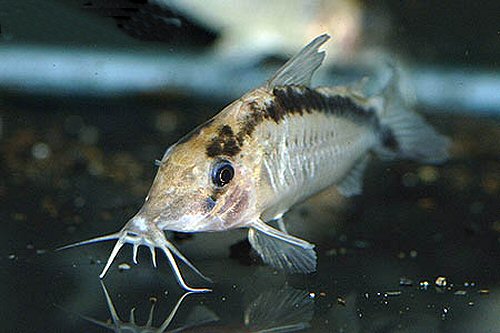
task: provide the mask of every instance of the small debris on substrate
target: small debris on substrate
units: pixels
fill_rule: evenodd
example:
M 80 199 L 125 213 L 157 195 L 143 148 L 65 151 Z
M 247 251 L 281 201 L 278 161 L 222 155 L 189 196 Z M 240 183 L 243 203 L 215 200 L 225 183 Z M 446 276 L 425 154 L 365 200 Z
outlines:
M 84 174 L 92 177 L 105 178 L 118 183 L 124 183 L 130 191 L 142 195 L 149 187 L 149 179 L 144 179 L 144 164 L 132 154 L 127 152 L 118 152 L 106 153 L 103 148 L 97 145 L 100 133 L 98 127 L 88 126 L 82 123 L 77 126 L 68 125 L 74 133 L 70 133 L 62 127 L 55 127 L 50 129 L 51 137 L 47 137 L 45 131 L 32 129 L 18 129 L 5 139 L 4 146 L 5 167 L 16 174 L 19 180 L 33 182 L 37 184 L 49 184 L 53 187 L 60 189 L 66 185 L 68 176 Z M 64 140 L 57 140 L 52 138 L 67 138 Z
M 387 291 L 383 293 L 384 297 L 389 297 L 400 296 L 402 293 L 402 291 L 397 290 L 395 291 Z
M 448 314 L 450 310 L 450 308 L 446 306 L 445 305 L 442 309 L 441 319 L 444 320 L 446 319 L 446 317 Z
M 400 286 L 409 287 L 413 286 L 413 280 L 410 279 L 405 277 L 401 277 L 399 281 L 399 284 Z
M 347 254 L 348 250 L 348 249 L 344 247 L 340 247 L 338 248 L 333 248 L 329 250 L 328 250 L 324 253 L 328 256 L 335 256 L 340 255 L 342 256 Z
M 397 254 L 397 258 L 400 259 L 404 259 L 408 257 L 412 259 L 414 259 L 418 256 L 418 252 L 415 250 L 410 250 L 408 253 L 401 251 Z
M 434 293 L 447 295 L 442 304 L 430 303 L 427 306 L 428 309 L 436 309 L 438 317 L 442 320 L 447 320 L 451 319 L 450 315 L 452 315 L 454 308 L 458 309 L 461 305 L 469 307 L 475 306 L 480 302 L 479 297 L 486 297 L 490 294 L 491 290 L 487 288 L 478 288 L 476 282 L 467 281 L 460 283 L 455 283 L 447 275 L 439 275 L 431 279 L 413 280 L 407 277 L 400 277 L 399 285 L 407 288 L 399 290 L 390 290 L 383 292 L 372 293 L 374 297 L 366 292 L 362 295 L 366 300 L 373 299 L 380 305 L 386 306 L 391 304 L 391 299 L 401 296 L 406 296 L 402 301 L 415 297 L 415 291 L 420 290 L 424 297 L 431 296 L 431 299 L 436 300 L 429 293 Z M 409 311 L 411 306 L 405 305 L 404 310 L 399 311 L 402 315 L 404 311 Z M 394 304 L 400 304 L 396 300 Z
M 436 286 L 439 287 L 443 288 L 447 286 L 447 281 L 446 277 L 442 276 L 440 276 L 436 278 L 435 283 Z
M 420 290 L 421 289 L 427 290 L 430 285 L 429 281 L 425 280 L 421 281 L 419 283 Z
M 471 282 L 467 281 L 463 283 L 464 287 L 475 287 L 476 283 L 475 285 L 475 282 Z
M 490 289 L 484 288 L 476 289 L 476 282 L 466 281 L 462 284 L 456 286 L 463 286 L 463 288 L 455 289 L 455 284 L 449 282 L 448 278 L 444 276 L 438 276 L 435 280 L 435 291 L 440 293 L 444 293 L 449 292 L 456 296 L 465 296 L 470 295 L 473 291 L 480 295 L 490 295 Z M 428 290 L 431 284 L 428 280 L 421 280 L 418 285 L 420 290 Z M 469 300 L 468 305 L 472 306 L 475 303 Z M 407 278 L 400 278 L 400 286 L 402 280 Z
M 6 258 L 13 261 L 22 258 L 26 258 L 35 255 L 42 255 L 47 253 L 47 249 L 36 249 L 34 245 L 32 243 L 28 243 L 26 246 L 26 250 L 17 250 L 20 252 L 15 253 L 13 252 L 7 255 Z
M 488 295 L 490 294 L 490 290 L 488 289 L 481 289 L 477 292 L 481 295 Z
M 37 255 L 41 255 L 47 253 L 47 250 L 45 249 L 36 249 L 34 245 L 35 244 L 29 243 L 26 245 L 26 249 L 31 252 L 33 253 L 33 252 Z
M 323 291 L 319 292 L 310 291 L 308 294 L 309 297 L 313 299 L 315 298 L 322 297 L 326 297 L 327 293 Z
M 378 292 L 376 293 L 377 299 L 380 304 L 387 305 L 389 304 L 389 299 L 392 298 L 401 296 L 404 293 L 400 290 L 389 290 L 391 291 Z M 369 299 L 368 298 L 367 293 L 365 293 L 365 298 Z
M 127 263 L 123 263 L 119 264 L 118 268 L 120 272 L 130 270 L 131 268 L 131 266 Z

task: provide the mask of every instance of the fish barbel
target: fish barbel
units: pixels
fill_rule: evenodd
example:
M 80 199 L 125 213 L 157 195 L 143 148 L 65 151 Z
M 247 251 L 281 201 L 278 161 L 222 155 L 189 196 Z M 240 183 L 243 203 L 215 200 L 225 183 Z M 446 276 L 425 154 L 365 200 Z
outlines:
M 70 245 L 65 248 L 115 239 L 118 239 L 100 276 L 103 278 L 122 246 L 127 243 L 133 244 L 133 261 L 137 264 L 137 249 L 142 245 L 149 247 L 156 268 L 155 248 L 161 249 L 167 257 L 179 284 L 187 291 L 204 292 L 210 289 L 190 287 L 183 278 L 175 257 L 203 276 L 166 238 L 164 230 L 190 233 L 223 231 L 238 228 L 247 228 L 250 244 L 268 265 L 291 272 L 309 273 L 316 270 L 316 255 L 313 244 L 288 234 L 281 218 L 293 205 L 333 185 L 343 194 L 348 196 L 361 193 L 363 172 L 371 156 L 412 159 L 426 163 L 437 163 L 445 161 L 448 155 L 449 140 L 435 131 L 419 115 L 408 109 L 399 93 L 396 73 L 381 94 L 367 98 L 350 87 L 325 87 L 313 88 L 309 86 L 312 75 L 323 61 L 326 54 L 318 49 L 330 38 L 327 34 L 317 37 L 292 58 L 265 84 L 249 92 L 226 107 L 218 114 L 167 149 L 159 164 L 159 169 L 142 207 L 119 232 Z M 280 231 L 267 223 L 277 219 Z

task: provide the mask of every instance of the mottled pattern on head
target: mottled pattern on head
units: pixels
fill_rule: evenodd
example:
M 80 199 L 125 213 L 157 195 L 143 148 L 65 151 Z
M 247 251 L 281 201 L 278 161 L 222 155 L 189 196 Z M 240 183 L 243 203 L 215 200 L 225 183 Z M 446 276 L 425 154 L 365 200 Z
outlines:
M 241 147 L 233 130 L 230 125 L 223 125 L 218 129 L 217 136 L 213 137 L 208 145 L 206 150 L 207 156 L 212 157 L 216 157 L 222 155 L 232 157 L 236 155 L 241 151 Z

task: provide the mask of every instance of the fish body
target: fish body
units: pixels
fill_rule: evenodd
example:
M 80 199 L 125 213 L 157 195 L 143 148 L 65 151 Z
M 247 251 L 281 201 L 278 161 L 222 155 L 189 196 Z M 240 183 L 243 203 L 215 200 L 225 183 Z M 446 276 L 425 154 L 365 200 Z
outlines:
M 313 244 L 288 234 L 281 218 L 295 204 L 331 186 L 337 186 L 340 192 L 347 196 L 361 193 L 363 171 L 371 155 L 377 155 L 383 158 L 404 158 L 433 163 L 444 161 L 447 157 L 448 139 L 434 131 L 420 116 L 407 109 L 398 91 L 396 74 L 381 95 L 366 97 L 350 87 L 310 87 L 311 77 L 326 55 L 318 49 L 329 39 L 327 34 L 315 39 L 290 60 L 264 85 L 249 92 L 223 109 L 220 113 L 194 130 L 168 149 L 159 163 L 159 169 L 143 206 L 135 216 L 117 233 L 74 244 L 80 245 L 113 239 L 118 240 L 101 275 L 103 277 L 122 246 L 126 243 L 133 244 L 133 258 L 136 263 L 137 248 L 141 245 L 149 246 L 156 267 L 155 248 L 160 248 L 166 255 L 181 286 L 189 291 L 208 291 L 188 286 L 183 279 L 174 256 L 180 259 L 196 272 L 202 275 L 165 237 L 164 231 L 197 232 L 215 232 L 247 227 L 249 241 L 265 262 L 275 267 L 289 271 L 306 273 L 316 271 L 316 255 Z M 278 219 L 280 231 L 267 223 Z

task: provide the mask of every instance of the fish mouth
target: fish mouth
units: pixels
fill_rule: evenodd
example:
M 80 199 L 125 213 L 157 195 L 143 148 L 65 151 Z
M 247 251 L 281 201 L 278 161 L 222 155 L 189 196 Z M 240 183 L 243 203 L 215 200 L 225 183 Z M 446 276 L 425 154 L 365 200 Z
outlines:
M 149 248 L 153 265 L 157 269 L 156 248 L 160 249 L 165 254 L 174 273 L 178 284 L 185 290 L 191 292 L 210 292 L 212 289 L 204 288 L 194 288 L 189 286 L 185 281 L 175 258 L 176 257 L 184 263 L 200 277 L 208 282 L 212 283 L 212 280 L 205 276 L 169 241 L 165 238 L 165 233 L 157 227 L 150 224 L 146 224 L 144 218 L 135 216 L 120 231 L 110 234 L 75 243 L 58 248 L 57 251 L 64 250 L 80 246 L 117 239 L 115 244 L 103 270 L 99 276 L 102 280 L 122 247 L 126 244 L 131 244 L 133 247 L 133 255 L 132 257 L 134 264 L 138 264 L 137 257 L 138 250 L 140 246 L 145 246 Z

